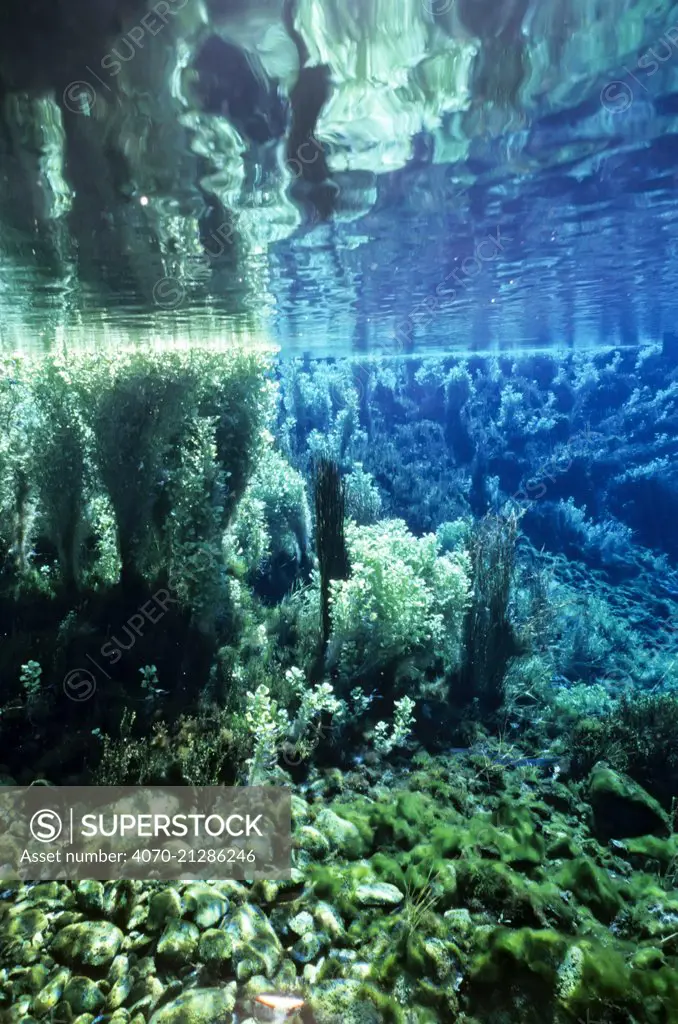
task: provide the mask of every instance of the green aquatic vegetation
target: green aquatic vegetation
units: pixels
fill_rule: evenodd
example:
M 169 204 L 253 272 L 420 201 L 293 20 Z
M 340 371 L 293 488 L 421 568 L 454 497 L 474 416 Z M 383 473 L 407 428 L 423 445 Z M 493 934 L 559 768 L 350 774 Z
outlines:
M 324 658 L 326 647 L 335 618 L 335 609 L 331 608 L 331 592 L 332 582 L 345 580 L 349 574 L 349 558 L 345 532 L 345 491 L 338 464 L 323 457 L 315 467 L 314 486 L 316 548 L 319 568 L 321 626 L 320 643 L 320 659 Z
M 274 585 L 281 566 L 293 566 L 296 573 L 308 555 L 311 531 L 310 512 L 305 483 L 301 474 L 290 465 L 279 451 L 269 444 L 263 450 L 250 480 L 224 535 L 224 550 L 229 571 L 255 587 L 262 577 L 272 576 Z M 285 576 L 285 591 L 293 583 L 293 577 Z
M 337 663 L 344 678 L 351 679 L 367 672 L 375 672 L 392 662 L 415 652 L 427 652 L 429 657 L 439 656 L 449 666 L 458 663 L 463 617 L 469 599 L 468 561 L 463 553 L 442 555 L 434 535 L 418 538 L 413 536 L 402 521 L 394 520 L 363 527 L 348 522 L 346 534 L 351 570 L 348 580 L 333 580 L 330 591 L 332 630 L 330 638 L 330 655 Z
M 375 523 L 381 518 L 382 508 L 382 501 L 380 492 L 374 481 L 373 475 L 363 469 L 362 463 L 353 463 L 345 479 L 346 501 L 346 515 L 359 525 L 369 525 Z
M 454 696 L 466 702 L 477 701 L 483 713 L 491 714 L 497 711 L 503 703 L 506 685 L 505 678 L 510 659 L 520 652 L 510 613 L 510 601 L 516 561 L 516 548 L 518 532 L 518 519 L 514 513 L 507 516 L 487 516 L 474 526 L 470 542 L 470 554 L 471 598 L 464 625 L 464 657 Z
M 72 377 L 65 362 L 55 359 L 46 361 L 32 381 L 32 399 L 34 403 L 34 418 L 29 432 L 31 471 L 35 481 L 38 516 L 35 527 L 54 547 L 58 560 L 61 584 L 69 591 L 78 588 L 82 581 L 82 547 L 88 533 L 86 492 L 93 482 L 87 478 L 91 470 L 89 442 Z
M 566 862 L 560 868 L 555 877 L 557 883 L 562 889 L 573 893 L 581 904 L 589 908 L 594 915 L 602 922 L 608 924 L 616 917 L 623 905 L 623 900 L 618 887 L 611 882 L 607 873 L 597 866 L 591 858 L 582 856 Z
M 673 798 L 678 796 L 678 748 L 675 741 L 678 731 L 678 696 L 673 693 L 637 693 L 633 695 L 624 695 L 614 709 L 596 720 L 586 719 L 577 725 L 572 732 L 572 770 L 576 777 L 584 777 L 597 761 L 603 760 L 619 771 L 623 771 L 658 799 L 668 809 Z
M 37 542 L 55 553 L 61 586 L 72 589 L 86 581 L 109 583 L 112 562 L 108 535 L 113 531 L 120 562 L 120 575 L 125 586 L 170 577 L 200 618 L 220 590 L 222 534 L 255 466 L 273 410 L 274 389 L 267 377 L 267 359 L 258 353 L 214 353 L 197 349 L 185 352 L 120 351 L 74 354 L 67 363 L 59 354 L 20 361 L 0 381 L 1 404 L 15 413 L 0 452 L 0 502 L 14 524 L 5 542 L 12 548 L 20 574 L 28 570 L 30 544 Z M 107 561 L 101 572 L 82 558 L 84 542 Z
M 90 771 L 92 784 L 104 786 L 133 785 L 184 785 L 207 786 L 233 784 L 235 775 L 234 766 L 239 765 L 244 754 L 240 747 L 233 717 L 216 706 L 204 706 L 197 715 L 182 715 L 170 725 L 163 721 L 155 722 L 150 734 L 137 734 L 135 727 L 137 714 L 127 709 L 123 712 L 116 738 L 95 731 L 101 746 L 98 762 Z
M 247 490 L 253 502 L 262 502 L 269 542 L 267 555 L 271 560 L 281 556 L 299 563 L 309 550 L 311 532 L 311 517 L 304 479 L 274 447 L 267 447 L 263 451 Z
M 394 702 L 394 718 L 392 724 L 380 720 L 375 727 L 373 740 L 375 749 L 379 754 L 388 755 L 394 748 L 404 745 L 410 734 L 411 728 L 415 721 L 415 717 L 411 714 L 415 707 L 415 702 L 406 696 Z
M 25 699 L 25 704 L 28 715 L 38 710 L 45 697 L 45 693 L 41 679 L 42 675 L 42 667 L 37 661 L 31 660 L 24 665 L 22 665 L 20 679 Z
M 313 461 L 323 458 L 338 462 L 342 468 L 348 468 L 354 460 L 359 459 L 367 441 L 367 434 L 360 426 L 361 410 L 359 386 L 360 368 L 346 361 L 332 362 L 319 360 L 303 365 L 291 360 L 282 367 L 282 408 L 283 416 L 281 427 L 282 440 L 294 463 L 309 471 Z M 363 371 L 360 388 L 365 376 Z

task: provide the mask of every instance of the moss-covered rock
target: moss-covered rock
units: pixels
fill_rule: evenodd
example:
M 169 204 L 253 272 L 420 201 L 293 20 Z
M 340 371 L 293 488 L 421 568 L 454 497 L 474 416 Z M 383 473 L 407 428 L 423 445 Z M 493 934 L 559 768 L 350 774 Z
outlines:
M 57 933 L 49 950 L 55 959 L 77 968 L 101 968 L 109 966 L 120 949 L 124 937 L 122 931 L 113 924 L 103 921 L 91 921 L 71 924 Z
M 187 921 L 170 921 L 158 941 L 156 951 L 159 960 L 179 966 L 184 966 L 192 962 L 196 953 L 200 937 L 199 928 L 194 924 Z
M 216 1021 L 229 1024 L 236 1000 L 236 986 L 234 982 L 218 988 L 197 989 L 186 992 L 159 1009 L 151 1016 L 149 1024 L 212 1024 Z
M 563 889 L 573 893 L 579 902 L 590 909 L 593 914 L 604 923 L 610 923 L 620 910 L 623 904 L 622 896 L 607 874 L 594 864 L 590 858 L 580 857 L 564 864 L 557 873 L 556 880 Z
M 588 781 L 588 799 L 593 809 L 595 830 L 604 841 L 614 838 L 623 838 L 653 834 L 668 836 L 671 831 L 668 817 L 660 804 L 632 779 L 600 763 L 594 767 Z

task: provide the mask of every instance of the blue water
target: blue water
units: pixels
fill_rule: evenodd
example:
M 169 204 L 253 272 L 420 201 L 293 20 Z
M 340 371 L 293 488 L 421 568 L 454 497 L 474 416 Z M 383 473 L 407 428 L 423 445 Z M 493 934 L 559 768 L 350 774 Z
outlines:
M 22 100 L 7 110 L 7 139 L 0 150 L 4 181 L 0 343 L 45 347 L 59 340 L 130 335 L 226 336 L 246 328 L 296 354 L 465 352 L 631 346 L 658 338 L 676 322 L 677 213 L 675 199 L 678 60 L 669 5 L 648 11 L 553 11 L 494 26 L 464 9 L 463 16 L 478 34 L 499 32 L 507 53 L 521 51 L 522 77 L 503 95 L 484 94 L 480 70 L 469 99 L 436 111 L 435 97 L 427 96 L 428 122 L 414 102 L 407 130 L 380 120 L 370 129 L 369 117 L 384 91 L 383 70 L 367 80 L 348 127 L 333 121 L 333 108 L 321 106 L 310 136 L 312 173 L 296 175 L 292 123 L 293 99 L 247 78 L 259 57 L 255 44 L 238 66 L 243 85 L 237 102 L 223 100 L 243 141 L 242 181 L 232 166 L 233 187 L 223 193 L 227 150 L 201 165 L 195 154 L 209 151 L 219 95 L 230 96 L 233 87 L 222 63 L 235 60 L 215 42 L 222 12 L 215 12 L 211 45 L 194 58 L 210 114 L 200 121 L 197 95 L 180 90 L 155 111 L 140 81 L 152 75 L 148 46 L 139 49 L 130 67 L 141 80 L 100 78 L 108 45 L 99 16 L 64 39 L 59 60 L 41 45 L 24 42 L 7 55 L 8 81 L 29 82 L 33 57 L 42 61 L 41 80 L 52 80 L 55 106 L 42 108 L 43 128 L 31 129 L 32 110 Z M 339 95 L 351 76 L 337 55 L 333 90 Z M 234 258 L 223 252 L 240 229 L 246 241 Z M 140 133 L 146 146 L 146 168 L 134 151 Z M 157 137 L 146 137 L 155 116 L 165 125 Z M 112 112 L 111 137 L 106 143 L 99 129 Z M 157 44 L 169 62 L 169 38 L 159 35 Z M 371 14 L 365 9 L 363 31 L 371 39 Z M 405 74 L 395 53 L 392 75 Z M 316 169 L 318 153 L 325 162 L 324 178 Z

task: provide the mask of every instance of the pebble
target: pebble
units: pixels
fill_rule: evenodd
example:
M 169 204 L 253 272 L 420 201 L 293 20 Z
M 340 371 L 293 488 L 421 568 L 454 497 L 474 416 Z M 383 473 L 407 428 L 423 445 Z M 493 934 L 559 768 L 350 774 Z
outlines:
M 122 931 L 111 923 L 103 921 L 94 921 L 68 925 L 57 933 L 49 950 L 55 958 L 77 968 L 103 968 L 109 966 L 119 951 L 124 937 Z

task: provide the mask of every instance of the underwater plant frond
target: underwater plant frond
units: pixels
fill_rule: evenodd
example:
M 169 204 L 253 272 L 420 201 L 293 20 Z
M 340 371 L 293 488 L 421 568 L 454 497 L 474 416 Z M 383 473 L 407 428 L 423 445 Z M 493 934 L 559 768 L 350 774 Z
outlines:
M 316 545 L 320 570 L 322 645 L 324 651 L 330 632 L 330 581 L 347 579 L 349 571 L 349 564 L 345 533 L 345 493 L 338 464 L 330 459 L 321 458 L 317 464 L 315 472 L 314 490 L 316 525 Z

